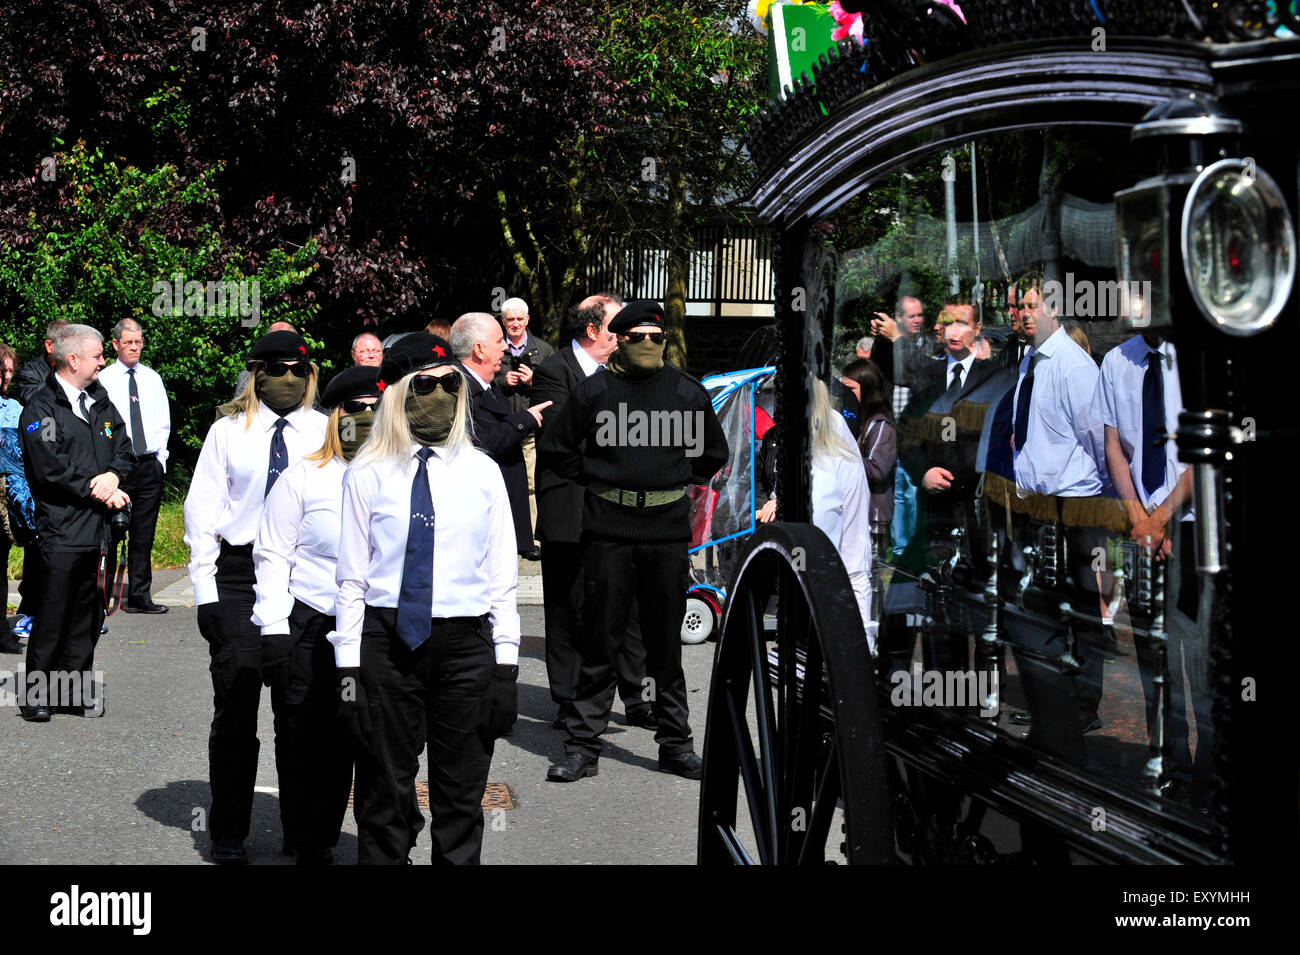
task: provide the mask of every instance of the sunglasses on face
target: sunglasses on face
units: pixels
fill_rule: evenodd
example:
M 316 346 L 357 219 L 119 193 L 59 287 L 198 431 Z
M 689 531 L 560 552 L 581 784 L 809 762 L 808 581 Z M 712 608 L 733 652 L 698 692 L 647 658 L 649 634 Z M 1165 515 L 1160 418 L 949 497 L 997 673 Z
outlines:
M 630 343 L 639 343 L 647 338 L 656 345 L 663 344 L 665 340 L 665 334 L 662 332 L 627 332 L 623 337 Z
M 263 371 L 269 376 L 278 378 L 290 373 L 299 378 L 307 378 L 311 372 L 311 365 L 306 362 L 298 362 L 294 364 L 288 364 L 282 361 L 271 361 L 263 364 Z
M 341 402 L 340 406 L 344 413 L 350 415 L 360 414 L 369 409 L 376 409 L 378 401 L 371 403 L 358 399 L 351 399 Z
M 454 373 L 442 376 L 417 375 L 412 383 L 411 390 L 418 395 L 428 395 L 433 393 L 440 385 L 447 394 L 454 395 L 459 392 L 461 385 L 460 374 Z

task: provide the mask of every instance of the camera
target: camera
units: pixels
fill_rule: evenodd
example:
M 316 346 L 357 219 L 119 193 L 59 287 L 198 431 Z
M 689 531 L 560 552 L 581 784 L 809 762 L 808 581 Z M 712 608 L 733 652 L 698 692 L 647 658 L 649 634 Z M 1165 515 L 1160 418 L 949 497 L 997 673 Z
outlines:
M 123 508 L 113 511 L 110 518 L 110 529 L 114 540 L 121 540 L 128 532 L 132 514 L 132 506 L 128 503 Z
M 518 371 L 521 365 L 526 364 L 524 355 L 515 355 L 508 353 L 503 357 L 508 370 L 514 371 Z

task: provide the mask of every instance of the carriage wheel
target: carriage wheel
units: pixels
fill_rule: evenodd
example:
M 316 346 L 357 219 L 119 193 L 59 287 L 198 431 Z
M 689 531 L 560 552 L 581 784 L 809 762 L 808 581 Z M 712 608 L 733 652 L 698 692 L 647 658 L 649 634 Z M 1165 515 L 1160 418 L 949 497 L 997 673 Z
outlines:
M 848 576 L 827 536 L 809 524 L 766 524 L 757 531 L 740 557 L 715 655 L 705 739 L 699 827 L 699 861 L 703 864 L 821 864 L 829 860 L 881 865 L 894 859 L 883 736 L 871 659 Z M 764 626 L 764 611 L 772 595 L 778 598 L 778 622 L 774 629 Z M 742 785 L 746 813 L 737 812 Z

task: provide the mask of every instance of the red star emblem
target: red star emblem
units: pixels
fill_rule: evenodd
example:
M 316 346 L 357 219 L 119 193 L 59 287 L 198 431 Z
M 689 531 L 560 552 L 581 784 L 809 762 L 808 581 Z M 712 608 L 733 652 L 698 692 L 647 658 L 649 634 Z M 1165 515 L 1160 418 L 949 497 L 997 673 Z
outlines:
M 299 350 L 305 357 L 307 353 L 305 346 L 299 346 Z
M 380 379 L 377 384 L 378 391 L 382 393 L 386 387 L 386 382 Z
M 434 346 L 432 350 L 439 358 L 445 357 L 445 351 L 443 347 L 439 345 L 440 346 Z

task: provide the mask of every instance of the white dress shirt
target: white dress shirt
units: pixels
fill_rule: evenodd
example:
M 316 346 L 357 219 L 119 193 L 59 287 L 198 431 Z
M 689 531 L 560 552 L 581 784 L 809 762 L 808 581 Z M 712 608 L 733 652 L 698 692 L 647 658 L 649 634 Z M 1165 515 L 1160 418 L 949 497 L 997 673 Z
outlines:
M 518 570 L 513 518 L 500 469 L 487 455 L 473 448 L 453 452 L 437 447 L 426 464 L 435 520 L 431 619 L 490 615 L 497 664 L 517 665 L 520 631 L 516 600 Z M 365 606 L 397 608 L 406 550 L 412 483 L 418 469 L 418 444 L 412 443 L 404 462 L 372 461 L 349 467 L 345 473 L 337 566 L 336 630 L 329 633 L 339 668 L 359 666 Z
M 1172 438 L 1178 428 L 1178 416 L 1182 409 L 1182 398 L 1174 345 L 1166 340 L 1154 351 L 1138 334 L 1107 353 L 1102 362 L 1094 403 L 1103 425 L 1116 428 L 1125 457 L 1129 462 L 1131 475 L 1139 501 L 1149 513 L 1169 497 L 1187 466 L 1178 460 L 1176 444 Z M 1142 481 L 1143 458 L 1150 452 L 1143 442 L 1143 386 L 1148 365 L 1147 354 L 1153 350 L 1164 364 L 1162 373 L 1166 432 L 1172 437 L 1164 444 L 1165 465 L 1165 482 L 1149 497 Z M 1189 512 L 1183 519 L 1192 518 Z
M 134 367 L 144 434 L 145 450 L 156 454 L 165 471 L 168 454 L 167 448 L 170 431 L 170 414 L 168 397 L 161 377 L 153 370 L 138 362 Z M 134 440 L 129 391 L 130 380 L 127 367 L 120 361 L 115 361 L 99 372 L 99 381 L 104 386 L 126 425 L 128 435 Z
M 252 621 L 261 628 L 263 634 L 287 634 L 295 598 L 323 614 L 334 615 L 337 590 L 336 573 L 343 480 L 345 465 L 337 456 L 323 465 L 318 461 L 299 460 L 279 477 L 262 510 L 253 551 L 256 579 Z
M 188 568 L 198 606 L 218 600 L 215 577 L 221 539 L 236 546 L 253 543 L 263 507 L 268 466 L 275 423 L 281 417 L 261 403 L 252 422 L 246 422 L 244 416 L 220 418 L 208 430 L 184 504 L 185 540 L 192 554 Z M 283 435 L 290 465 L 320 448 L 324 442 L 327 417 L 316 410 L 299 408 L 285 416 Z
M 856 453 L 856 444 L 842 416 L 835 414 L 833 418 L 847 447 L 855 450 L 854 457 L 835 455 L 815 455 L 812 460 L 812 522 L 827 535 L 836 548 L 847 570 L 864 626 L 870 621 L 871 571 L 870 535 L 870 490 L 860 456 Z
M 959 361 L 954 359 L 951 355 L 947 355 L 947 362 L 945 370 L 945 378 L 944 385 L 945 389 L 951 386 L 953 381 L 953 371 L 954 365 L 962 365 L 961 381 L 963 386 L 967 383 L 975 357 L 974 352 L 969 352 L 965 358 Z
M 71 384 L 59 374 L 55 373 L 54 377 L 61 387 L 70 402 L 74 415 L 83 421 L 89 423 L 82 411 L 80 403 L 80 396 L 86 393 Z M 95 402 L 87 393 L 86 398 L 86 407 L 90 408 Z
M 1025 444 L 1015 452 L 1015 473 L 1017 485 L 1034 493 L 1067 497 L 1085 497 L 1101 494 L 1104 483 L 1104 432 L 1100 418 L 1093 406 L 1093 397 L 1099 377 L 1098 364 L 1060 327 L 1038 347 Z
M 486 381 L 481 377 L 467 364 L 462 364 L 462 366 L 467 373 L 482 386 L 484 390 L 490 390 L 490 382 Z
M 571 342 L 571 347 L 583 372 L 586 377 L 590 377 L 605 366 L 595 361 L 586 351 L 575 338 Z

